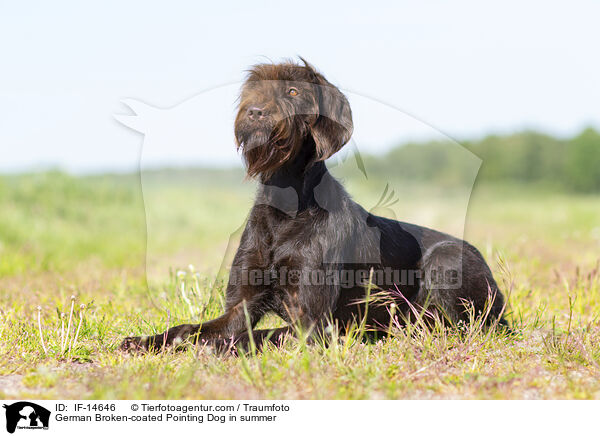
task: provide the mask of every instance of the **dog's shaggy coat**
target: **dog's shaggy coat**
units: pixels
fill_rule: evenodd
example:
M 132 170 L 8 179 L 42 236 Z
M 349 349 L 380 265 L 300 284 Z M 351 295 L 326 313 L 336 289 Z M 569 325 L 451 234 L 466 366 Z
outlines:
M 373 215 L 354 202 L 328 171 L 324 161 L 350 140 L 353 128 L 351 109 L 345 96 L 304 60 L 301 65 L 292 62 L 258 65 L 252 68 L 243 87 L 235 127 L 235 138 L 246 164 L 248 176 L 257 178 L 261 183 L 234 259 L 227 288 L 225 313 L 216 319 L 197 324 L 180 325 L 155 336 L 126 338 L 120 347 L 125 350 L 156 350 L 165 345 L 177 344 L 189 338 L 219 346 L 246 345 L 249 339 L 247 323 L 253 327 L 267 312 L 274 312 L 289 323 L 289 327 L 273 330 L 253 330 L 253 338 L 258 345 L 267 338 L 275 342 L 297 325 L 308 331 L 323 332 L 326 325 L 342 329 L 355 322 L 363 323 L 372 331 L 383 331 L 390 323 L 390 303 L 395 303 L 400 319 L 438 315 L 450 324 L 471 319 L 469 308 L 477 315 L 486 316 L 486 324 L 507 324 L 502 317 L 504 299 L 483 257 L 472 245 L 451 236 L 426 228 Z M 378 299 L 366 306 L 367 290 Z

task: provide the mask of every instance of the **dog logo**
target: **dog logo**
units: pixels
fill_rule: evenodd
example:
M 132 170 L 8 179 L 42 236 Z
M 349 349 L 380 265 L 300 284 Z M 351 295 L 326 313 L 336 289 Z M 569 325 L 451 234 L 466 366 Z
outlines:
M 6 417 L 6 429 L 8 433 L 14 433 L 16 429 L 42 429 L 47 430 L 49 427 L 49 421 L 51 412 L 45 408 L 32 402 L 21 401 L 8 405 L 4 405 Z

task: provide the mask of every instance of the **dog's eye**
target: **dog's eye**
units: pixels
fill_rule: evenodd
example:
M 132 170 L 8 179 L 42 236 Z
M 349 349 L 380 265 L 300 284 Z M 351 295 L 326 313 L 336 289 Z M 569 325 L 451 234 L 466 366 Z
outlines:
M 298 94 L 299 93 L 297 88 L 292 87 L 288 89 L 287 93 L 291 96 L 297 96 Z

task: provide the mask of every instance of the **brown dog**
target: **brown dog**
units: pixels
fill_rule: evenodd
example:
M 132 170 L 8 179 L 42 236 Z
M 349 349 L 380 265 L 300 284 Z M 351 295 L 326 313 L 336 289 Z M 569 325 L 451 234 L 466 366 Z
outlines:
M 353 128 L 351 109 L 345 96 L 303 59 L 303 66 L 292 62 L 258 65 L 252 68 L 243 87 L 235 127 L 236 142 L 243 155 L 249 176 L 258 178 L 261 184 L 234 260 L 227 288 L 225 313 L 218 318 L 199 324 L 180 325 L 155 336 L 126 338 L 120 347 L 125 350 L 157 350 L 164 345 L 177 344 L 190 337 L 215 344 L 245 345 L 249 340 L 247 325 L 254 327 L 265 313 L 274 312 L 291 325 L 282 329 L 253 331 L 253 339 L 259 344 L 266 339 L 276 342 L 296 324 L 308 330 L 321 331 L 328 324 L 342 328 L 362 319 L 373 331 L 389 325 L 390 313 L 386 304 L 365 306 L 367 283 L 372 283 L 387 302 L 395 302 L 401 317 L 410 318 L 414 308 L 427 309 L 426 314 L 440 313 L 450 322 L 469 321 L 468 308 L 486 316 L 486 324 L 507 324 L 502 317 L 504 299 L 483 257 L 473 246 L 454 237 L 429 229 L 372 215 L 352 200 L 327 170 L 324 161 L 349 141 Z

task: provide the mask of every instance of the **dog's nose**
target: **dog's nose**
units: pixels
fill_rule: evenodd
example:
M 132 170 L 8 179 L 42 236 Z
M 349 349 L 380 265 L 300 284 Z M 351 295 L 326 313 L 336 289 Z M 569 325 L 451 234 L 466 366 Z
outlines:
M 266 113 L 264 109 L 257 106 L 251 106 L 247 111 L 247 115 L 249 119 L 254 121 L 263 119 L 266 115 Z

